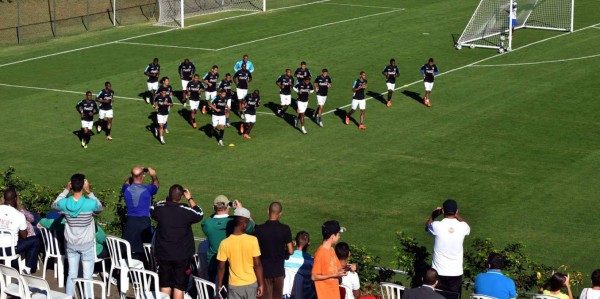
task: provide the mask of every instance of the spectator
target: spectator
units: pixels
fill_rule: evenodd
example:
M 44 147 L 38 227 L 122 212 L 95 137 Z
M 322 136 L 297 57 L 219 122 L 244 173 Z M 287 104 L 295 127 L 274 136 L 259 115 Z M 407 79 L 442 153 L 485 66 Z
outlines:
M 474 289 L 475 293 L 489 296 L 501 299 L 517 298 L 516 287 L 514 281 L 503 274 L 502 270 L 505 264 L 505 260 L 502 255 L 495 253 L 491 253 L 488 258 L 487 263 L 489 269 L 487 272 L 478 274 L 475 280 Z
M 153 234 L 150 217 L 150 208 L 152 204 L 152 198 L 157 192 L 159 188 L 159 182 L 155 170 L 151 168 L 144 168 L 136 165 L 131 172 L 131 176 L 126 179 L 122 187 L 123 194 L 127 210 L 127 218 L 125 227 L 123 233 L 123 238 L 130 243 L 134 259 L 145 259 L 143 247 L 143 243 L 151 243 Z M 151 176 L 152 184 L 143 184 L 146 172 Z
M 348 244 L 344 242 L 340 242 L 335 245 L 335 249 L 336 255 L 339 260 L 342 267 L 346 269 L 347 275 L 343 277 L 340 284 L 351 289 L 353 291 L 350 293 L 347 292 L 345 298 L 348 299 L 354 299 L 360 297 L 360 282 L 359 277 L 356 271 L 356 265 L 350 264 L 348 262 L 351 252 Z
M 233 223 L 229 223 L 234 219 L 229 214 L 230 207 L 243 208 L 242 203 L 237 200 L 231 203 L 225 195 L 219 195 L 214 199 L 213 204 L 215 213 L 209 218 L 204 220 L 201 225 L 204 233 L 209 243 L 209 248 L 207 253 L 208 273 L 209 281 L 217 283 L 216 282 L 218 263 L 216 256 L 221 242 L 233 232 Z M 254 229 L 254 223 L 251 218 L 244 233 L 250 234 Z M 224 284 L 227 282 L 228 273 L 225 273 Z
M 37 269 L 38 255 L 40 251 L 40 242 L 36 235 L 29 236 L 28 231 L 28 224 L 25 215 L 18 210 L 17 211 L 18 197 L 15 189 L 11 187 L 3 191 L 4 203 L 0 207 L 0 229 L 11 231 L 15 237 L 11 240 L 7 239 L 0 239 L 0 247 L 7 247 L 14 245 L 17 254 L 25 254 L 26 267 L 22 270 L 27 274 L 36 272 Z
M 314 286 L 311 277 L 311 273 L 314 259 L 307 251 L 310 244 L 310 238 L 308 232 L 304 231 L 301 231 L 296 234 L 295 241 L 296 249 L 290 257 L 284 262 L 285 275 L 283 291 L 284 299 L 297 298 L 295 299 L 314 298 L 315 294 Z
M 422 280 L 423 283 L 422 286 L 408 289 L 403 292 L 402 299 L 445 299 L 445 297 L 435 291 L 435 287 L 438 285 L 438 281 L 439 277 L 437 271 L 432 268 L 428 268 L 424 273 Z
M 570 286 L 570 276 L 562 273 L 554 273 L 548 281 L 544 286 L 542 286 L 541 290 L 544 295 L 548 295 L 556 297 L 562 299 L 573 299 L 572 292 Z M 567 287 L 567 294 L 560 292 L 563 287 Z
M 269 207 L 269 219 L 263 224 L 256 226 L 255 233 L 259 243 L 261 253 L 260 257 L 263 268 L 264 287 L 262 299 L 281 299 L 283 295 L 283 286 L 285 273 L 284 266 L 285 259 L 293 253 L 293 249 L 291 235 L 291 231 L 288 225 L 280 223 L 279 220 L 282 214 L 282 206 L 280 202 L 272 202 Z
M 247 227 L 250 221 L 250 212 L 244 208 L 237 208 L 234 212 L 234 226 L 232 234 L 222 241 L 218 249 L 217 258 L 219 262 L 218 269 L 218 278 L 216 286 L 216 290 L 220 290 L 223 284 L 226 263 L 229 262 L 229 270 L 228 299 L 245 299 L 261 297 L 264 289 L 263 270 L 260 258 L 260 249 L 257 238 L 245 233 Z M 217 298 L 221 296 L 218 293 Z
M 341 265 L 335 253 L 333 246 L 337 243 L 345 229 L 341 227 L 337 221 L 326 221 L 322 226 L 322 232 L 323 240 L 322 244 L 316 251 L 311 277 L 315 284 L 316 292 L 318 298 L 336 299 L 340 299 L 339 282 L 339 278 L 346 276 L 346 269 L 341 267 Z
M 94 213 L 98 213 L 102 211 L 102 205 L 90 190 L 89 184 L 83 174 L 74 174 L 64 190 L 58 196 L 51 207 L 64 215 L 66 222 L 64 233 L 66 251 L 68 262 L 68 275 L 66 285 L 66 294 L 73 296 L 75 292 L 72 279 L 78 277 L 80 259 L 82 264 L 84 279 L 91 279 L 93 274 L 95 259 L 95 228 Z M 73 195 L 66 197 L 72 189 Z M 84 197 L 83 192 L 84 190 L 88 195 Z
M 438 207 L 433 211 L 426 224 L 425 228 L 428 233 L 434 236 L 434 243 L 432 263 L 432 267 L 438 272 L 439 278 L 438 289 L 456 293 L 461 293 L 463 269 L 463 243 L 465 236 L 469 235 L 470 231 L 470 227 L 458 213 L 458 207 L 456 201 L 452 199 L 448 199 L 443 203 L 443 207 Z M 443 213 L 444 217 L 440 222 L 433 220 Z
M 600 297 L 600 269 L 597 269 L 592 272 L 591 278 L 592 286 L 591 288 L 584 288 L 581 293 L 579 299 L 599 299 Z
M 157 221 L 157 231 L 155 239 L 154 254 L 157 259 L 160 291 L 168 295 L 174 299 L 183 299 L 188 280 L 189 268 L 195 250 L 194 239 L 192 228 L 192 224 L 200 222 L 203 216 L 203 210 L 195 203 L 189 190 L 183 188 L 180 184 L 176 184 L 170 187 L 168 196 L 166 202 L 159 202 L 156 206 L 151 209 L 152 218 Z M 183 196 L 188 200 L 189 206 L 180 203 Z
M 65 218 L 61 215 L 51 211 L 46 216 L 46 217 L 39 220 L 38 225 L 40 227 L 44 227 L 50 230 L 54 230 L 63 234 L 64 234 L 65 222 Z M 109 255 L 106 245 L 106 235 L 104 231 L 100 225 L 96 224 L 95 233 L 95 250 L 97 258 L 107 258 Z

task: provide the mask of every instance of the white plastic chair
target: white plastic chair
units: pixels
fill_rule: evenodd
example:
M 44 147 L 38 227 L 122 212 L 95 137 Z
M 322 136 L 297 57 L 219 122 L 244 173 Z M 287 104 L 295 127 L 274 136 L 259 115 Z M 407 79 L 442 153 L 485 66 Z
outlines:
M 98 258 L 98 252 L 95 252 L 95 264 L 100 263 L 101 263 L 102 269 L 102 271 L 100 275 L 102 276 L 102 280 L 106 285 L 107 281 L 108 278 L 110 282 L 110 278 L 105 277 L 106 269 L 105 260 L 109 258 Z M 97 244 L 95 244 L 95 249 Z
M 401 292 L 405 290 L 405 287 L 403 286 L 387 282 L 383 282 L 381 283 L 380 283 L 382 299 L 401 299 Z
M 66 256 L 60 249 L 60 243 L 57 238 L 56 231 L 41 227 L 40 230 L 42 237 L 44 245 L 45 255 L 42 269 L 43 273 L 42 278 L 46 280 L 47 263 L 50 258 L 55 258 L 56 261 L 54 267 L 54 277 L 58 279 L 58 286 L 62 288 L 64 285 L 64 271 Z
M 32 275 L 22 274 L 22 276 L 26 293 L 25 299 L 73 299 L 72 296 L 59 292 L 51 290 L 46 280 Z
M 159 291 L 159 286 L 158 277 L 157 273 L 150 271 L 142 269 L 129 269 L 129 276 L 131 279 L 133 285 L 135 297 L 137 299 L 166 299 L 171 297 L 166 294 Z
M 197 291 L 198 295 L 198 299 L 210 299 L 214 298 L 215 295 L 216 285 L 213 283 L 198 277 L 194 276 L 193 277 L 194 281 Z
M 25 289 L 25 285 L 21 276 L 19 272 L 15 269 L 4 265 L 0 265 L 0 298 L 5 299 L 9 296 L 7 295 L 15 296 L 21 298 L 25 298 L 26 294 Z
M 13 232 L 8 230 L 0 229 L 0 239 L 6 239 L 10 240 L 10 246 L 4 247 L 0 247 L 0 260 L 4 261 L 4 265 L 11 267 L 12 261 L 17 260 L 19 273 L 23 270 L 25 265 L 25 261 L 20 254 L 16 254 L 16 249 L 14 245 L 12 245 L 12 240 L 14 240 L 15 236 Z
M 71 280 L 73 280 L 75 290 L 76 298 L 82 299 L 91 298 L 95 298 L 106 299 L 106 287 L 104 282 L 91 279 L 75 278 Z M 100 296 L 96 296 L 96 286 L 100 286 Z
M 156 262 L 153 251 L 152 244 L 150 243 L 144 243 L 143 246 L 144 251 L 146 259 L 148 262 L 149 266 L 149 270 L 154 271 L 156 271 L 157 267 L 156 266 Z
M 111 266 L 109 272 L 109 277 L 112 277 L 114 270 L 118 269 L 121 273 L 121 277 L 123 278 L 127 277 L 127 271 L 132 268 L 137 269 L 144 269 L 143 262 L 133 259 L 132 256 L 130 243 L 124 239 L 113 236 L 106 236 L 106 242 L 108 249 L 111 261 Z M 108 289 L 107 291 L 110 296 L 111 283 L 108 283 Z M 121 279 L 121 287 L 127 280 L 125 279 Z M 127 287 L 123 287 L 121 293 L 127 290 Z
M 534 299 L 559 299 L 558 297 L 549 295 L 539 294 L 535 294 L 531 297 Z

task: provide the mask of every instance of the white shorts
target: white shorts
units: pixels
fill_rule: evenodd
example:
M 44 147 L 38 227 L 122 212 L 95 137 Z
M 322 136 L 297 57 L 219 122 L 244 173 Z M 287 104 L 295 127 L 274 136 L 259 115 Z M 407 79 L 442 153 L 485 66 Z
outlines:
M 323 96 L 317 95 L 317 102 L 319 106 L 323 106 L 325 103 L 327 99 L 327 96 Z
M 246 89 L 238 89 L 240 88 L 236 89 L 237 97 L 240 100 L 244 99 L 246 97 L 248 90 Z
M 219 125 L 225 125 L 226 123 L 226 118 L 223 114 L 223 116 L 216 115 L 212 115 L 212 125 L 213 127 L 217 127 Z
M 365 110 L 366 106 L 366 100 L 362 99 L 364 100 L 353 99 L 352 102 L 351 107 L 352 105 L 352 110 L 356 110 L 357 108 L 357 107 L 361 110 Z
M 154 91 L 158 90 L 158 82 L 152 82 L 154 83 L 148 82 L 147 83 L 147 90 L 150 91 Z
M 81 120 L 81 126 L 82 128 L 86 128 L 90 130 L 92 129 L 93 125 L 93 121 L 89 121 Z
M 186 91 L 187 90 L 187 86 L 190 81 L 185 80 L 181 80 L 182 88 L 183 91 Z
M 157 117 L 157 121 L 159 124 L 163 124 L 167 123 L 168 117 L 168 115 L 162 115 L 158 114 Z
M 216 91 L 210 92 L 206 91 L 208 92 L 205 92 L 205 99 L 209 101 L 211 101 L 215 98 L 216 98 L 217 93 Z
M 199 107 L 200 101 L 198 100 L 191 100 L 189 101 L 190 105 L 190 109 L 194 111 L 198 109 Z
M 226 104 L 229 109 L 231 109 L 231 99 L 227 99 L 227 100 Z
M 280 99 L 282 107 L 283 106 L 289 106 L 291 103 L 291 95 L 288 95 L 280 94 Z
M 386 83 L 388 91 L 393 91 L 395 88 L 395 83 Z
M 305 112 L 307 109 L 308 105 L 308 101 L 306 102 L 297 101 L 297 112 L 300 113 L 305 113 Z
M 434 83 L 432 82 L 424 82 L 425 90 L 427 91 L 431 91 Z
M 113 117 L 113 110 L 104 110 L 100 109 L 99 112 L 99 119 L 110 118 L 112 119 Z
M 254 114 L 255 115 L 250 114 L 246 114 L 244 115 L 245 117 L 245 122 L 248 123 L 255 123 L 256 121 L 256 115 Z

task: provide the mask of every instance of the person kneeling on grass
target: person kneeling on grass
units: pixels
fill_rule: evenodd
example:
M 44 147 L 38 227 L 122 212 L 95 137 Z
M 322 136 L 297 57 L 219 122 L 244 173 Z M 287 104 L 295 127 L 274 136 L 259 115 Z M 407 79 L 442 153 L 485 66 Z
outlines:
M 248 139 L 252 139 L 250 136 L 251 131 L 256 121 L 256 108 L 260 106 L 260 95 L 259 90 L 254 90 L 251 94 L 247 95 L 241 102 L 243 107 L 245 107 L 245 124 L 241 124 L 240 131 L 242 133 L 244 138 Z

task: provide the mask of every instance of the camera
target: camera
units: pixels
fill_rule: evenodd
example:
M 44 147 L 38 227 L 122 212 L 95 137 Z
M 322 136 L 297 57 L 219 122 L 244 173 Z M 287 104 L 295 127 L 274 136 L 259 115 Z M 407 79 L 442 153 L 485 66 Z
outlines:
M 236 208 L 236 206 L 235 201 L 231 201 L 227 204 L 231 207 Z
M 144 167 L 143 170 L 144 173 L 148 173 L 148 171 L 149 171 L 147 167 Z

